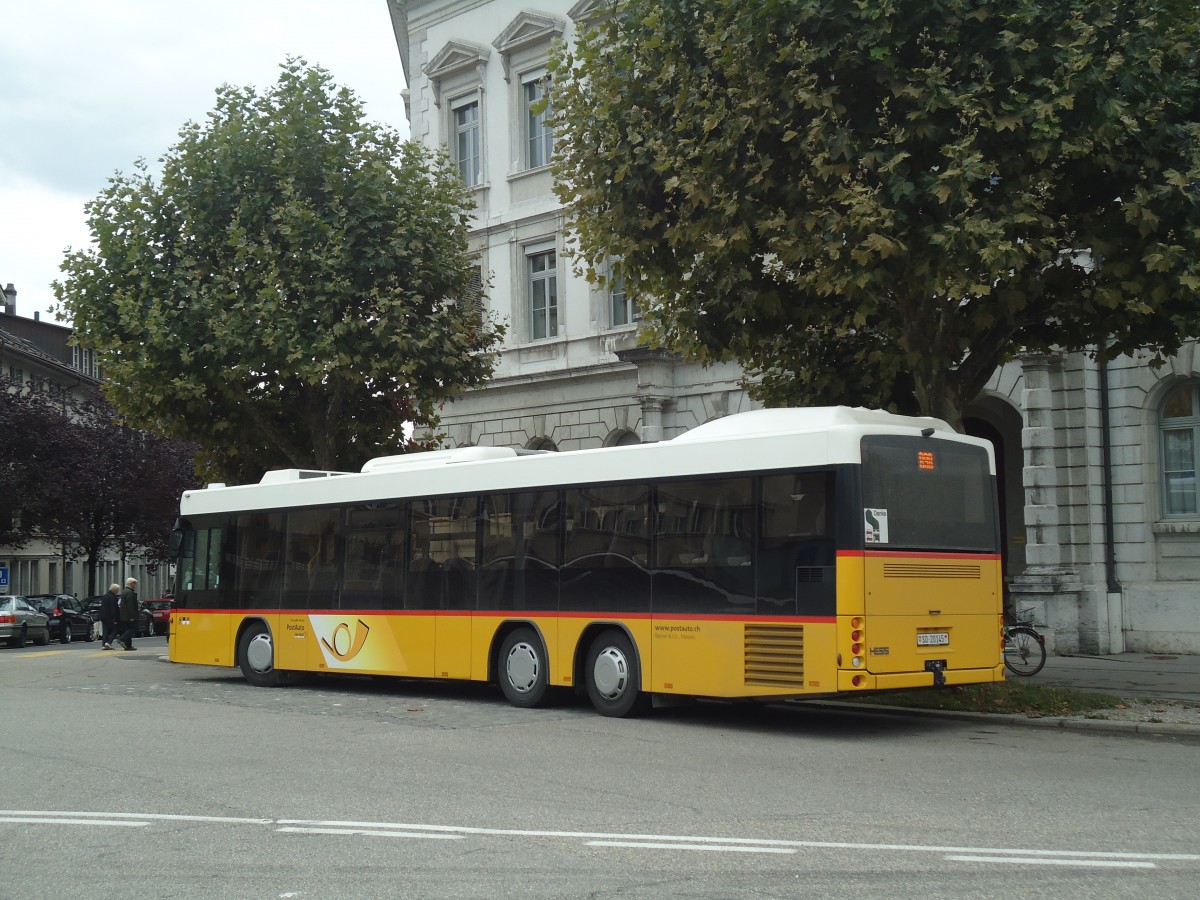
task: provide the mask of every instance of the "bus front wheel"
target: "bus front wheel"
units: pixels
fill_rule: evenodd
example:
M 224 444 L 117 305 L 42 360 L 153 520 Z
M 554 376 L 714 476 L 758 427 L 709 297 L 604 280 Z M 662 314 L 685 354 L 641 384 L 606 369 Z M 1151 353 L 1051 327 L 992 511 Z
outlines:
M 512 705 L 524 708 L 538 707 L 545 703 L 549 692 L 547 659 L 539 637 L 531 628 L 520 628 L 509 634 L 502 643 L 499 656 L 498 675 L 503 694 Z
M 252 685 L 270 687 L 279 686 L 289 682 L 286 674 L 275 669 L 272 637 L 268 628 L 263 623 L 257 623 L 250 626 L 243 632 L 238 644 L 238 662 L 245 679 Z
M 587 692 L 595 709 L 603 715 L 614 717 L 623 717 L 636 714 L 644 710 L 648 704 L 650 698 L 640 690 L 640 668 L 633 644 L 623 632 L 613 630 L 604 632 L 593 641 L 587 654 L 585 670 Z

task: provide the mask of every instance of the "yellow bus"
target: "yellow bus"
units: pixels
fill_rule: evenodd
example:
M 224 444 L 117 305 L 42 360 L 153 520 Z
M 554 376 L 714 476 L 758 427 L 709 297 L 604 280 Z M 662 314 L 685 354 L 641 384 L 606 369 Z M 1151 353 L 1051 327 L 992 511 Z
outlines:
M 1002 586 L 994 458 L 988 442 L 956 433 L 941 421 L 856 408 L 765 409 L 721 418 L 665 442 L 562 453 L 474 447 L 373 459 L 358 472 L 269 471 L 257 485 L 208 487 L 183 494 L 177 533 L 177 586 L 169 639 L 171 661 L 239 668 L 252 685 L 290 684 L 304 673 L 346 673 L 493 682 L 518 707 L 538 707 L 564 691 L 584 692 L 601 714 L 624 717 L 666 697 L 787 699 L 1002 681 Z

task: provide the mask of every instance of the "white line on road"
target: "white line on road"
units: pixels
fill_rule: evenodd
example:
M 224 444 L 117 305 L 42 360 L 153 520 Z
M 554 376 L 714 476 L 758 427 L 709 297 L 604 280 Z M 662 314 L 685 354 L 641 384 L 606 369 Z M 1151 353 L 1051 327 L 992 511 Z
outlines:
M 948 861 L 1018 863 L 1022 864 L 1097 867 L 1142 868 L 1158 868 L 1154 862 L 1141 862 L 1129 860 L 1064 858 L 993 856 L 950 855 L 945 857 Z
M 724 852 L 792 854 L 798 852 L 792 848 L 757 846 L 749 845 L 745 846 L 718 844 L 693 844 L 669 842 L 631 841 L 605 841 L 596 840 L 587 842 L 587 846 L 653 849 L 688 850 Z
M 60 821 L 60 817 L 69 817 L 93 819 L 98 818 L 218 823 L 219 824 L 256 824 L 267 825 L 275 823 L 275 819 L 161 814 L 103 812 L 8 810 L 0 810 L 0 816 L 33 816 L 56 817 L 55 821 Z
M 388 830 L 370 829 L 363 828 L 355 829 L 297 827 L 283 827 L 275 829 L 277 832 L 288 833 L 339 835 L 378 836 L 452 840 L 463 840 L 463 835 Z
M 117 821 L 101 818 L 94 818 L 82 819 L 50 816 L 42 817 L 28 816 L 27 817 L 0 815 L 0 822 L 19 824 L 45 824 L 68 825 L 97 825 L 115 827 L 145 827 L 151 823 L 144 821 L 133 821 L 127 820 Z
M 584 840 L 595 846 L 622 846 L 691 849 L 729 849 L 733 852 L 762 852 L 793 853 L 800 849 L 937 853 L 958 861 L 1010 861 L 1050 865 L 1092 865 L 1112 867 L 1150 868 L 1155 861 L 1200 862 L 1200 854 L 977 847 L 821 841 L 691 835 L 631 834 L 600 832 L 497 828 L 411 823 L 280 819 L 158 814 L 63 811 L 0 810 L 0 823 L 8 821 L 32 824 L 111 824 L 146 825 L 150 821 L 228 824 L 275 825 L 278 832 L 379 835 L 456 839 L 470 835 L 485 836 L 553 838 Z

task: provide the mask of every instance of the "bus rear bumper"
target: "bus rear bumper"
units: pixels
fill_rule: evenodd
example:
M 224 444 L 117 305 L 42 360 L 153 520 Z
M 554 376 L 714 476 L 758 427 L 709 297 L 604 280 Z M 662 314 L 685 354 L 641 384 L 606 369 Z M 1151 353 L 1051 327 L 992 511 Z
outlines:
M 877 674 L 860 671 L 861 670 L 838 670 L 838 692 L 901 690 L 935 687 L 935 672 L 929 671 Z M 1004 680 L 1004 667 L 1001 663 L 992 668 L 946 669 L 941 672 L 945 686 L 1000 682 Z

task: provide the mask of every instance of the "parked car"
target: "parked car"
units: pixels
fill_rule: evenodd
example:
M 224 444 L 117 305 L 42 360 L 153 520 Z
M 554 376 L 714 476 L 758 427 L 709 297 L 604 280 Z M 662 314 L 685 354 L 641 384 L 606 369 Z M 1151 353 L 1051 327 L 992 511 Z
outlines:
M 31 636 L 39 646 L 49 644 L 49 617 L 30 604 L 25 597 L 17 595 L 1 595 L 0 600 L 0 640 L 6 640 L 10 647 L 23 647 Z
M 137 626 L 134 637 L 147 637 L 155 634 L 154 625 L 155 619 L 151 610 L 139 600 L 139 610 Z M 86 599 L 83 603 L 83 609 L 95 624 L 94 630 L 98 635 L 102 630 L 102 624 L 100 620 L 100 609 L 105 595 L 97 595 Z M 116 633 L 121 633 L 119 626 Z
M 164 597 L 147 601 L 143 604 L 144 608 L 150 612 L 152 619 L 152 633 L 159 635 L 169 635 L 170 613 L 173 606 L 173 599 L 169 597 Z
M 151 610 L 147 608 L 145 604 L 139 601 L 139 607 L 136 637 L 148 637 L 154 635 L 154 618 Z
M 93 620 L 88 616 L 79 600 L 72 595 L 64 594 L 27 595 L 27 601 L 49 617 L 49 625 L 50 639 L 68 643 L 75 639 L 94 641 Z
M 100 610 L 104 595 L 97 595 L 86 598 L 82 602 L 82 606 L 84 611 L 93 622 L 93 633 L 96 639 L 100 639 L 103 635 L 103 625 L 100 615 Z

